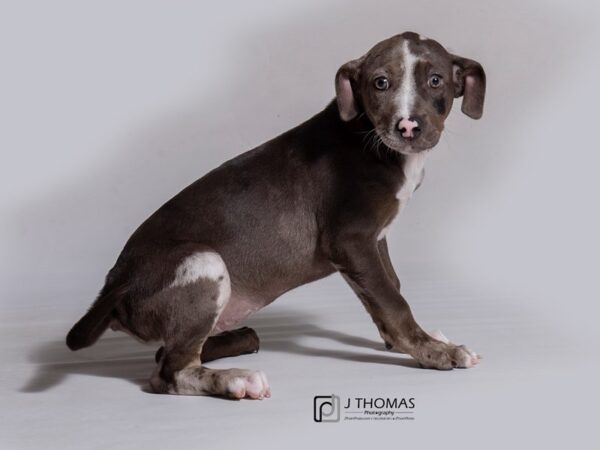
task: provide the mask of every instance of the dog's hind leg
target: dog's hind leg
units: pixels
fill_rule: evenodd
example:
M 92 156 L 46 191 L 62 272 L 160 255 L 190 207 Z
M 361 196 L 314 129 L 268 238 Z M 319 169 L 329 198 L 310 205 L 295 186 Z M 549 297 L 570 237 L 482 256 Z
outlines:
M 207 362 L 226 357 L 231 357 L 258 352 L 260 343 L 258 336 L 252 328 L 247 327 L 243 327 L 238 329 L 227 331 L 208 337 L 204 343 L 200 357 L 202 362 Z M 157 351 L 155 357 L 155 362 L 159 362 L 164 351 L 164 347 L 160 347 Z
M 270 391 L 265 375 L 259 371 L 236 369 L 217 370 L 202 366 L 203 347 L 209 342 L 211 333 L 224 307 L 229 300 L 231 290 L 229 276 L 224 262 L 217 253 L 210 251 L 199 251 L 188 256 L 179 263 L 172 284 L 155 295 L 150 301 L 162 320 L 164 348 L 150 382 L 152 389 L 158 393 L 190 395 L 216 395 L 239 399 L 244 397 L 258 399 L 270 396 Z

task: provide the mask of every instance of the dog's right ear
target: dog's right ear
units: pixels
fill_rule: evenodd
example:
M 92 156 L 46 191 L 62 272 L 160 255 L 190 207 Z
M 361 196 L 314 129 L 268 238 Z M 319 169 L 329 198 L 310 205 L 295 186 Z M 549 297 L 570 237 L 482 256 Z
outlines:
M 365 57 L 362 57 L 358 59 L 350 61 L 340 67 L 335 77 L 336 91 L 336 98 L 340 116 L 343 121 L 349 121 L 353 119 L 358 115 L 359 107 L 356 99 L 357 93 L 358 79 L 361 65 Z

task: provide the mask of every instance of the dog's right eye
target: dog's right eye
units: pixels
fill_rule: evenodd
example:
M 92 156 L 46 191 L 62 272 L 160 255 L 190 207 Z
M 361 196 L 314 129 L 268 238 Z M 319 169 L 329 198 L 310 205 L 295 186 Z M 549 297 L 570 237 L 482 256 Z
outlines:
M 381 90 L 387 90 L 389 87 L 389 82 L 387 78 L 385 77 L 379 77 L 374 80 L 374 85 L 376 89 Z

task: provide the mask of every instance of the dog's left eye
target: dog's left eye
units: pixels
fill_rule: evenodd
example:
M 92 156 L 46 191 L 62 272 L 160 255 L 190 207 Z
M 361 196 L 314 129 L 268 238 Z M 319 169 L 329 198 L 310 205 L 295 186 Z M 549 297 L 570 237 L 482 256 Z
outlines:
M 442 77 L 440 75 L 434 74 L 435 75 L 431 75 L 428 81 L 429 86 L 433 88 L 437 88 L 441 86 L 443 81 Z
M 375 88 L 379 90 L 387 90 L 389 87 L 389 82 L 387 78 L 385 77 L 379 77 L 375 79 L 374 84 Z

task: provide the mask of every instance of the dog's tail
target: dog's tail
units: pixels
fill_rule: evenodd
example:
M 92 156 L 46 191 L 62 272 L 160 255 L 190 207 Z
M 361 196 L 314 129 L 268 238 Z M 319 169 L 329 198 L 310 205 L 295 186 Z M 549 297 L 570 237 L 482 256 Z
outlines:
M 120 286 L 107 290 L 106 288 L 101 291 L 98 297 L 86 314 L 74 325 L 67 335 L 66 340 L 66 345 L 73 351 L 90 346 L 95 343 L 108 327 L 111 320 L 111 314 L 116 305 L 127 295 L 127 290 L 124 286 Z

